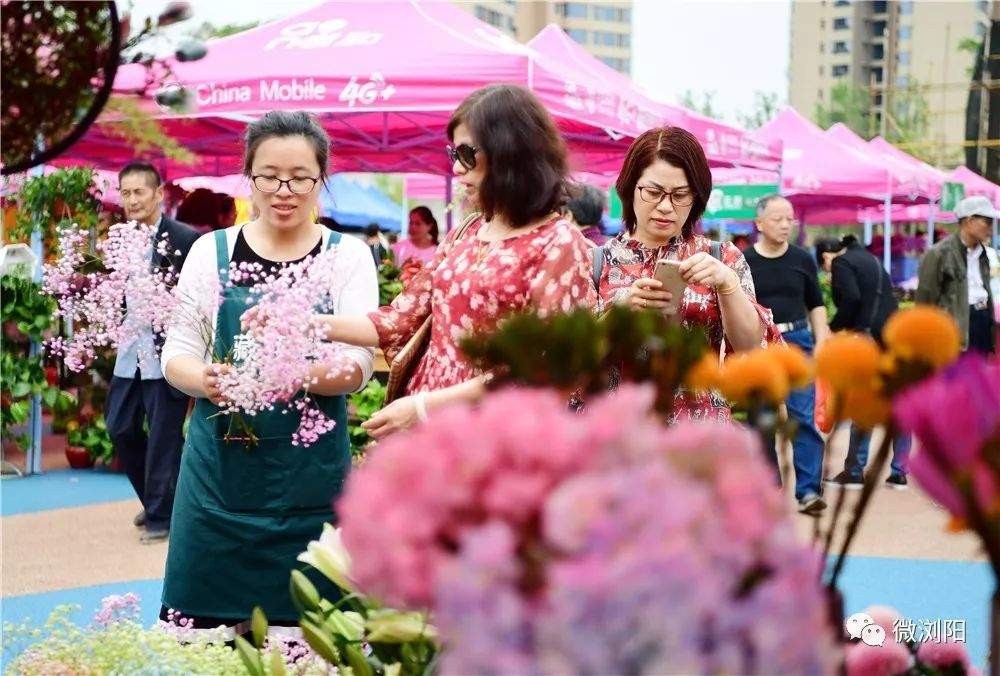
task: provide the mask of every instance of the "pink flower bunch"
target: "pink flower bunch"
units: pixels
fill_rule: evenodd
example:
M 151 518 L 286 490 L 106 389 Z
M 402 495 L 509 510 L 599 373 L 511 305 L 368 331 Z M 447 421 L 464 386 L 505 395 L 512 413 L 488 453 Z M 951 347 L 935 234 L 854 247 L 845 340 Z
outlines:
M 177 274 L 170 266 L 152 268 L 151 263 L 152 249 L 169 256 L 169 243 L 164 235 L 154 246 L 155 226 L 130 222 L 111 225 L 107 238 L 98 244 L 98 255 L 104 271 L 81 274 L 81 268 L 89 261 L 85 251 L 88 232 L 74 223 L 59 232 L 59 254 L 55 262 L 44 266 L 43 290 L 55 298 L 58 306 L 57 314 L 73 322 L 73 333 L 70 339 L 56 338 L 46 344 L 50 353 L 62 356 L 70 370 L 80 371 L 87 367 L 103 348 L 116 348 L 133 340 L 145 326 L 152 326 L 154 333 L 163 335 L 179 303 L 171 290 Z M 146 354 L 143 349 L 138 357 L 143 360 L 157 359 L 157 354 Z
M 253 415 L 263 410 L 273 410 L 280 404 L 300 411 L 300 426 L 293 436 L 293 444 L 308 446 L 334 427 L 335 423 L 323 414 L 308 395 L 308 387 L 315 384 L 320 376 L 335 377 L 346 365 L 339 344 L 328 341 L 313 319 L 315 313 L 329 310 L 330 299 L 338 295 L 336 288 L 345 282 L 340 272 L 344 268 L 336 264 L 337 248 L 330 248 L 315 256 L 282 268 L 276 274 L 266 274 L 259 264 L 242 263 L 231 267 L 229 274 L 230 284 L 249 283 L 251 297 L 257 304 L 243 316 L 247 333 L 239 339 L 250 346 L 244 350 L 237 346 L 232 357 L 233 368 L 220 376 L 219 385 L 226 398 L 225 412 Z M 300 389 L 306 389 L 306 397 L 290 402 Z
M 915 435 L 920 442 L 920 451 L 911 459 L 910 470 L 917 483 L 933 498 L 957 517 L 967 518 L 967 508 L 963 492 L 973 496 L 979 509 L 988 516 L 996 516 L 1000 500 L 1000 479 L 986 455 L 988 445 L 1000 443 L 1000 358 L 987 359 L 977 354 L 967 354 L 949 369 L 903 393 L 894 401 L 894 416 L 902 429 Z
M 847 676 L 899 676 L 908 672 L 913 663 L 913 658 L 907 647 L 893 641 L 887 641 L 881 646 L 872 646 L 862 643 L 858 643 L 848 648 L 846 659 L 846 670 Z
M 917 659 L 921 664 L 954 674 L 956 666 L 960 666 L 963 671 L 968 674 L 972 669 L 967 648 L 964 644 L 954 641 L 929 641 L 920 643 L 916 655 Z
M 752 434 L 734 428 L 686 423 L 667 430 L 650 414 L 651 390 L 624 386 L 614 395 L 590 403 L 582 415 L 569 412 L 562 397 L 553 392 L 511 389 L 492 394 L 481 406 L 444 409 L 419 428 L 389 438 L 351 478 L 339 504 L 344 541 L 352 556 L 352 572 L 360 588 L 391 603 L 430 608 L 447 646 L 442 673 L 828 673 L 836 668 L 837 652 L 818 581 L 819 557 L 796 541 L 790 518 Z
M 92 621 L 95 626 L 104 628 L 121 621 L 127 621 L 138 622 L 140 614 L 140 596 L 130 592 L 123 595 L 110 595 L 102 599 L 100 608 L 95 614 Z

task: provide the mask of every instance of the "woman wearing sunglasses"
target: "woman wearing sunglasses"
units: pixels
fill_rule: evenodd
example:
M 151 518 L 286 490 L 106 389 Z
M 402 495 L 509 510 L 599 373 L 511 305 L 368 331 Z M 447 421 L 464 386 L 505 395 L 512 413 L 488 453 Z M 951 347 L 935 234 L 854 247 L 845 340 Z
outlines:
M 567 167 L 565 145 L 550 116 L 534 95 L 519 86 L 495 85 L 474 92 L 456 109 L 448 125 L 448 152 L 456 179 L 481 212 L 462 229 L 451 231 L 433 259 L 392 303 L 365 317 L 321 316 L 331 339 L 354 345 L 398 349 L 412 337 L 427 317 L 432 317 L 430 343 L 408 383 L 406 396 L 389 404 L 363 425 L 375 439 L 408 427 L 440 407 L 455 401 L 474 401 L 481 396 L 488 376 L 477 371 L 460 353 L 458 342 L 472 330 L 489 330 L 510 313 L 532 309 L 542 312 L 559 312 L 596 302 L 591 275 L 591 248 L 578 229 L 558 215 Z
M 600 303 L 621 302 L 637 309 L 665 309 L 672 298 L 653 274 L 657 261 L 663 258 L 680 261 L 679 274 L 687 285 L 678 311 L 683 324 L 704 326 L 712 348 L 718 353 L 725 343 L 726 352 L 746 351 L 770 341 L 781 341 L 770 312 L 756 302 L 751 272 L 741 252 L 729 242 L 717 246 L 693 230 L 706 207 L 713 183 L 705 153 L 693 134 L 676 127 L 663 127 L 644 132 L 630 145 L 615 187 L 622 204 L 624 230 L 603 246 L 604 259 L 599 282 Z M 700 419 L 728 420 L 730 412 L 725 402 L 716 396 L 682 394 L 674 406 L 678 416 Z

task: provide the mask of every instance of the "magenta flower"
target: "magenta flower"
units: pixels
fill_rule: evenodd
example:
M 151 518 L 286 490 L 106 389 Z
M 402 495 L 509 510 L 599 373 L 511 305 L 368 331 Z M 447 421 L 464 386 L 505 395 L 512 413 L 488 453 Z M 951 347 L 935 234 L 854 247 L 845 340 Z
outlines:
M 916 654 L 918 661 L 926 665 L 942 670 L 953 669 L 958 664 L 967 672 L 970 667 L 970 660 L 965 644 L 953 641 L 937 642 L 928 641 L 920 644 Z
M 847 676 L 897 676 L 906 672 L 912 664 L 913 660 L 908 649 L 904 646 L 893 641 L 887 641 L 881 646 L 870 646 L 863 643 L 857 643 L 848 649 L 846 660 L 846 670 Z

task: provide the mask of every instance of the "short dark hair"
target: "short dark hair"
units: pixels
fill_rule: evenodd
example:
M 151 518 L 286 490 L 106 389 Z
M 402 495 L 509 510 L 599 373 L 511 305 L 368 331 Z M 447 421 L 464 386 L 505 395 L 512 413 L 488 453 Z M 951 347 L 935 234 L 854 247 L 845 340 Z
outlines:
M 429 207 L 422 205 L 411 209 L 410 214 L 417 214 L 420 218 L 421 221 L 430 225 L 429 233 L 435 245 L 439 243 L 439 227 L 437 221 Z
M 704 212 L 712 190 L 712 177 L 704 150 L 696 138 L 689 132 L 678 127 L 666 126 L 646 131 L 634 140 L 627 152 L 615 187 L 622 204 L 622 220 L 628 232 L 634 234 L 636 226 L 636 216 L 634 207 L 635 189 L 639 179 L 645 169 L 659 158 L 683 170 L 694 198 L 688 218 L 682 227 L 682 238 L 688 239 Z
M 376 223 L 370 223 L 364 230 L 366 236 L 368 237 L 377 236 L 380 232 L 380 226 Z
M 788 202 L 787 198 L 780 194 L 776 193 L 771 193 L 760 198 L 756 203 L 755 212 L 756 218 L 762 218 L 767 207 L 770 203 L 780 199 Z
M 119 184 L 126 175 L 135 174 L 144 174 L 149 178 L 153 188 L 159 187 L 162 183 L 162 177 L 156 168 L 148 162 L 136 161 L 127 164 L 120 170 L 118 176 Z
M 207 188 L 198 188 L 191 192 L 185 197 L 176 210 L 175 217 L 180 222 L 191 225 L 215 227 L 218 223 L 218 217 L 222 211 L 221 206 L 220 195 Z
M 836 253 L 842 250 L 844 246 L 840 240 L 830 237 L 818 238 L 814 243 L 815 253 L 817 263 L 821 268 L 824 262 L 823 254 L 828 253 Z
M 522 227 L 558 209 L 565 198 L 564 185 L 568 164 L 565 144 L 552 118 L 535 95 L 526 89 L 515 85 L 504 84 L 489 86 L 475 91 L 460 104 L 451 117 L 447 129 L 449 139 L 454 140 L 454 130 L 463 123 L 468 127 L 475 144 L 485 158 L 486 173 L 478 192 L 483 215 L 488 219 L 499 213 L 514 227 Z
M 569 198 L 565 208 L 571 212 L 576 223 L 584 227 L 597 225 L 601 223 L 606 201 L 603 193 L 595 187 L 585 183 L 575 183 L 568 186 L 567 191 Z
M 271 138 L 280 138 L 294 136 L 301 136 L 312 145 L 320 171 L 320 178 L 325 181 L 328 175 L 327 164 L 328 166 L 330 144 L 329 137 L 314 115 L 303 111 L 269 111 L 259 119 L 247 125 L 244 141 L 243 174 L 248 177 L 252 174 L 252 165 L 257 149 L 262 142 Z

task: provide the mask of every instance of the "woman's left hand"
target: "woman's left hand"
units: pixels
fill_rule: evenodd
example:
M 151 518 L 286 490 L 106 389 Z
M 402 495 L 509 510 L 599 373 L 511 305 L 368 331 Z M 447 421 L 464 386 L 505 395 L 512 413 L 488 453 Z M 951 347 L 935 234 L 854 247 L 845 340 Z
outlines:
M 418 420 L 417 408 L 414 396 L 407 396 L 396 400 L 377 412 L 368 420 L 362 423 L 361 427 L 366 430 L 373 439 L 380 439 L 397 431 L 406 429 L 415 424 Z
M 740 286 L 740 279 L 735 271 L 716 258 L 705 252 L 699 252 L 681 262 L 679 269 L 680 274 L 687 284 L 705 286 L 715 289 L 727 289 Z

